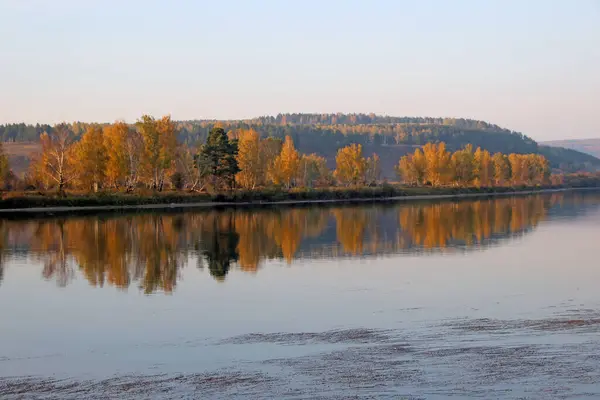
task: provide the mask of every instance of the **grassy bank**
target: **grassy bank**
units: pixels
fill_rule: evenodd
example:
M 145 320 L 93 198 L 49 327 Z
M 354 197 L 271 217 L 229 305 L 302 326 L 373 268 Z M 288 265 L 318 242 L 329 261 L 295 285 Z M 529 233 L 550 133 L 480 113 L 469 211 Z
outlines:
M 539 191 L 570 188 L 566 186 L 508 187 L 480 188 L 473 187 L 465 188 L 450 187 L 444 188 L 422 187 L 412 187 L 385 185 L 378 187 L 350 188 L 302 189 L 294 189 L 289 191 L 277 190 L 265 190 L 246 192 L 241 191 L 223 194 L 203 194 L 179 192 L 145 193 L 126 194 L 122 193 L 102 193 L 94 195 L 80 195 L 71 193 L 63 197 L 55 195 L 25 192 L 21 193 L 6 193 L 0 201 L 0 210 L 37 208 L 92 207 L 111 207 L 188 204 L 218 204 L 291 202 L 326 201 L 376 200 L 389 198 L 410 197 L 471 195 L 478 194 L 487 195 Z

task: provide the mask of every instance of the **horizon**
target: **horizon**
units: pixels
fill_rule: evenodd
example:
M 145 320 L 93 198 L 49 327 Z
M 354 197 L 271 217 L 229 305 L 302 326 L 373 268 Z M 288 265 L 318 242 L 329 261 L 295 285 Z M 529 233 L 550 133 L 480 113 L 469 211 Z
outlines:
M 143 114 L 172 116 L 173 120 L 240 120 L 312 109 L 319 114 L 340 112 L 400 116 L 420 116 L 473 119 L 488 122 L 542 141 L 600 138 L 596 125 L 594 105 L 600 104 L 600 78 L 597 73 L 600 62 L 600 1 L 589 0 L 574 3 L 555 1 L 465 1 L 453 2 L 431 1 L 320 2 L 284 3 L 270 1 L 179 2 L 175 3 L 59 0 L 53 2 L 0 0 L 0 14 L 6 16 L 0 30 L 0 37 L 14 38 L 0 43 L 5 62 L 0 65 L 0 123 L 56 123 L 67 121 L 110 123 L 120 119 L 131 123 Z

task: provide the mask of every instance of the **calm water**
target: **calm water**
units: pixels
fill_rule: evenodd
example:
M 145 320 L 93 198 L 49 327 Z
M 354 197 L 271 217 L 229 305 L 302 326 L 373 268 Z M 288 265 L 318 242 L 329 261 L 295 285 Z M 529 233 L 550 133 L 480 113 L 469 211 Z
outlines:
M 600 191 L 496 199 L 335 207 L 208 210 L 187 212 L 50 218 L 30 220 L 0 220 L 0 398 L 19 398 L 415 398 L 477 397 L 488 398 L 596 398 L 600 396 Z

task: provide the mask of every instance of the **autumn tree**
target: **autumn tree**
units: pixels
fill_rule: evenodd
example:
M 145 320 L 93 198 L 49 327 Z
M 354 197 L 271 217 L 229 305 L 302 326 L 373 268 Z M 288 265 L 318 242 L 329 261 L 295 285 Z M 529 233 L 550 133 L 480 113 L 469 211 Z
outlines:
M 145 114 L 136 124 L 139 131 L 142 137 L 143 143 L 142 163 L 145 180 L 150 188 L 161 191 L 163 188 L 167 172 L 172 168 L 175 157 L 177 143 L 176 140 L 176 127 L 169 115 L 157 120 Z
M 546 184 L 550 182 L 551 172 L 550 163 L 543 155 L 533 154 L 536 173 L 537 183 Z
M 453 176 L 453 180 L 457 185 L 465 187 L 470 185 L 475 177 L 475 173 L 474 169 L 475 165 L 475 161 L 472 147 L 469 143 L 464 149 L 454 152 L 451 157 L 451 172 Z
M 509 161 L 507 156 L 501 153 L 495 153 L 493 157 L 494 175 L 494 181 L 496 185 L 502 186 L 510 183 L 512 174 L 511 171 L 511 165 Z
M 236 181 L 242 188 L 252 190 L 264 181 L 264 165 L 262 158 L 259 134 L 254 130 L 241 130 L 238 134 L 238 151 L 237 160 L 240 171 L 236 176 Z
M 103 131 L 104 141 L 104 146 L 108 150 L 107 154 L 106 177 L 109 186 L 116 188 L 124 186 L 129 191 L 133 190 L 138 183 L 143 149 L 143 140 L 139 131 L 133 129 L 125 123 L 120 121 L 105 127 Z
M 365 182 L 368 184 L 376 184 L 380 180 L 381 174 L 381 164 L 380 159 L 378 155 L 374 153 L 371 157 L 367 158 L 366 163 Z
M 547 160 L 543 155 L 535 154 L 509 154 L 508 159 L 510 164 L 511 174 L 511 179 L 513 184 L 528 185 L 548 183 L 551 172 L 549 164 Z
M 538 173 L 536 158 L 535 154 L 529 154 L 527 155 L 522 155 L 520 156 L 524 172 L 524 181 L 527 185 L 531 185 L 537 183 Z
M 129 127 L 123 122 L 117 122 L 114 124 L 105 126 L 103 130 L 104 147 L 111 150 L 107 152 L 106 173 L 107 184 L 112 187 L 116 188 L 123 184 L 127 173 L 127 158 L 125 152 L 125 141 Z
M 44 133 L 40 136 L 40 140 L 42 147 L 42 151 L 37 162 L 39 163 L 39 171 L 50 181 L 56 185 L 59 194 L 64 194 L 64 187 L 76 177 L 76 172 L 71 147 L 73 140 L 70 132 L 66 124 L 60 124 L 53 129 L 51 133 Z
M 513 184 L 525 184 L 527 177 L 527 169 L 523 157 L 519 154 L 515 154 L 513 153 L 508 156 L 508 160 L 510 164 L 511 174 L 511 180 Z
M 404 182 L 410 184 L 423 185 L 426 180 L 426 161 L 423 153 L 418 147 L 413 154 L 408 154 L 402 157 L 401 158 L 397 167 L 396 168 L 397 176 Z
M 451 154 L 446 149 L 445 142 L 438 143 L 440 144 L 427 143 L 423 148 L 426 164 L 426 172 L 427 180 L 434 186 L 440 186 L 448 181 Z
M 492 157 L 488 151 L 477 148 L 474 154 L 474 177 L 476 186 L 488 187 L 493 185 L 494 173 L 494 165 Z
M 338 150 L 336 157 L 336 168 L 333 175 L 342 183 L 346 185 L 356 185 L 364 181 L 367 164 L 367 162 L 362 153 L 362 146 L 359 144 L 352 144 Z
M 286 136 L 280 153 L 274 160 L 269 174 L 273 182 L 278 185 L 283 185 L 289 189 L 294 185 L 300 161 L 300 156 L 294 145 L 292 138 L 290 136 Z
M 260 150 L 263 173 L 263 180 L 260 185 L 266 185 L 272 178 L 272 174 L 274 170 L 274 162 L 278 157 L 281 152 L 283 144 L 282 140 L 278 138 L 272 137 L 268 137 L 260 140 Z
M 79 142 L 74 145 L 73 153 L 74 157 L 74 163 L 77 174 L 77 180 L 82 186 L 90 189 L 96 193 L 105 180 L 108 155 L 107 149 L 105 146 L 102 127 L 98 126 L 90 126 L 82 136 Z

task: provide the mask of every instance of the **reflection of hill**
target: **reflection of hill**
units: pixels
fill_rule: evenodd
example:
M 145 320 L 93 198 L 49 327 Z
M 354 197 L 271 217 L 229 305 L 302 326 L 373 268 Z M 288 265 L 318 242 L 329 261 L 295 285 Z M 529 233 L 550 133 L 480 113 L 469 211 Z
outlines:
M 592 206 L 598 208 L 600 201 L 600 193 L 582 194 L 560 194 L 478 200 L 334 207 L 213 210 L 171 214 L 144 214 L 104 217 L 81 217 L 46 219 L 35 221 L 0 221 L 0 279 L 5 261 L 16 256 L 27 256 L 43 263 L 43 277 L 57 281 L 58 285 L 66 285 L 77 270 L 94 286 L 112 285 L 124 289 L 135 283 L 146 293 L 159 291 L 171 292 L 175 287 L 180 269 L 191 259 L 218 280 L 224 280 L 231 267 L 255 273 L 264 260 L 278 258 L 290 263 L 299 258 L 325 258 L 366 256 L 404 253 L 413 254 L 480 249 L 499 244 L 505 239 L 527 234 L 549 215 L 572 215 Z

